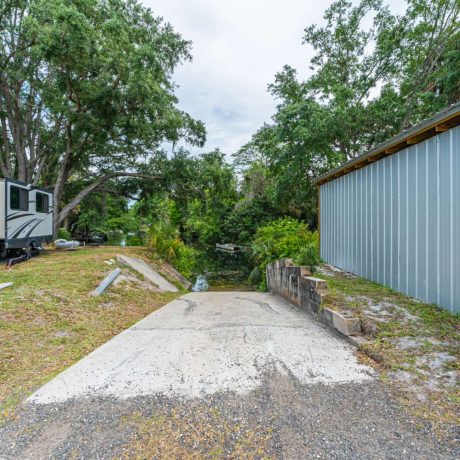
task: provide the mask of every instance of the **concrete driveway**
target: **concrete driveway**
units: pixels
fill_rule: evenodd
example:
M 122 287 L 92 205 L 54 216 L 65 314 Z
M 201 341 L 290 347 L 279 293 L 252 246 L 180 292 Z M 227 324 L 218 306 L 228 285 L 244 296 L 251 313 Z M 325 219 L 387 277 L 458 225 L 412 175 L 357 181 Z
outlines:
M 371 368 L 359 363 L 354 348 L 297 308 L 272 295 L 254 292 L 188 293 L 147 317 L 105 344 L 51 381 L 32 395 L 14 420 L 0 429 L 0 459 L 39 458 L 197 458 L 376 459 L 451 459 L 459 457 L 458 446 L 440 441 L 430 426 L 407 413 L 396 401 Z

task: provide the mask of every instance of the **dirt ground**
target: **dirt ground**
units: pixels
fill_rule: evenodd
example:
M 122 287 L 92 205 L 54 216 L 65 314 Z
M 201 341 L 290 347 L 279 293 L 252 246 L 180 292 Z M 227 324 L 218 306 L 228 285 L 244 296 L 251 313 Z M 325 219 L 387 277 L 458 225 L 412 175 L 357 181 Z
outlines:
M 256 458 L 293 459 L 307 458 L 330 459 L 459 459 L 460 451 L 454 440 L 456 433 L 449 433 L 449 439 L 438 440 L 429 423 L 422 422 L 408 415 L 395 401 L 382 382 L 340 384 L 336 385 L 302 385 L 294 377 L 276 372 L 267 374 L 258 388 L 243 396 L 227 391 L 185 401 L 179 398 L 169 398 L 162 395 L 131 398 L 124 400 L 111 398 L 79 399 L 67 403 L 31 406 L 20 411 L 14 421 L 0 429 L 0 458 L 9 459 L 115 458 L 202 459 L 252 459 Z

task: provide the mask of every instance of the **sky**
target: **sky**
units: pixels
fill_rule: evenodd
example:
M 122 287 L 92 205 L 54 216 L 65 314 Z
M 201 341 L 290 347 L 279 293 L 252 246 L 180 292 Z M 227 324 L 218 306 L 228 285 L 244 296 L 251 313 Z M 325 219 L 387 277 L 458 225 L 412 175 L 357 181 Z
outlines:
M 178 87 L 176 94 L 179 100 L 179 108 L 205 123 L 207 131 L 207 142 L 203 149 L 188 147 L 193 153 L 208 152 L 218 147 L 229 157 L 245 144 L 264 122 L 269 122 L 275 110 L 276 102 L 267 91 L 267 86 L 274 81 L 275 74 L 286 64 L 296 68 L 301 78 L 309 76 L 309 62 L 314 53 L 310 46 L 302 45 L 303 30 L 312 23 L 323 24 L 323 13 L 332 1 L 308 0 L 141 0 L 146 6 L 150 7 L 156 16 L 162 16 L 184 38 L 193 42 L 192 49 L 193 61 L 179 66 L 173 76 Z M 402 12 L 404 5 L 403 0 L 389 0 L 389 4 L 394 11 Z

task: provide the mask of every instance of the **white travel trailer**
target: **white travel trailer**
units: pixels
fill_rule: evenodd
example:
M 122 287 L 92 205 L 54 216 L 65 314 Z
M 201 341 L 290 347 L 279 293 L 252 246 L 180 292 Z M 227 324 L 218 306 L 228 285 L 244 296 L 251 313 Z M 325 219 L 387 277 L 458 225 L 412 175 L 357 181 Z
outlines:
M 53 234 L 53 191 L 20 182 L 12 179 L 0 179 L 0 256 L 6 257 L 9 251 L 34 248 L 39 248 L 43 242 L 51 242 Z

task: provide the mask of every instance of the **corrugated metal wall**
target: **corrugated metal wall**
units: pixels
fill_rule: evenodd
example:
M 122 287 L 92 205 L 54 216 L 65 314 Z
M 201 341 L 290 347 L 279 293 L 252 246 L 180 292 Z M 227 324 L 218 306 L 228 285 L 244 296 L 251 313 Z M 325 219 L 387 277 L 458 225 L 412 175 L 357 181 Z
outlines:
M 460 126 L 429 139 L 320 186 L 320 210 L 321 256 L 324 261 L 358 275 L 380 283 L 429 303 L 435 303 L 452 312 L 460 312 Z

